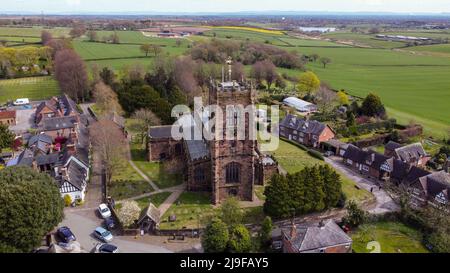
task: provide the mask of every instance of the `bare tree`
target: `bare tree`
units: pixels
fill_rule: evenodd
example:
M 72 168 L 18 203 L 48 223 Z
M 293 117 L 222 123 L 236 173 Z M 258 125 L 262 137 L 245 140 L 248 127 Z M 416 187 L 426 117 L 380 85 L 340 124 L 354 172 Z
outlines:
M 94 151 L 99 153 L 105 173 L 107 185 L 111 185 L 113 176 L 121 171 L 127 159 L 126 139 L 121 130 L 113 121 L 106 119 L 100 119 L 99 121 L 94 123 L 90 128 L 90 133 Z
M 148 44 L 144 44 L 140 46 L 140 49 L 145 55 L 147 57 L 149 53 L 150 53 L 152 49 L 152 45 Z
M 141 138 L 141 143 L 144 143 L 145 137 L 147 134 L 151 126 L 161 125 L 161 121 L 151 110 L 145 109 L 140 109 L 135 112 L 133 116 L 132 117 L 139 121 L 134 125 L 136 130 L 140 132 Z
M 41 41 L 42 45 L 47 45 L 53 38 L 52 34 L 49 32 L 44 30 L 44 31 L 41 32 Z
M 93 95 L 97 106 L 103 114 L 115 113 L 119 115 L 123 115 L 123 110 L 120 104 L 119 105 L 117 94 L 107 85 L 100 81 L 95 86 L 93 91 Z
M 269 60 L 265 60 L 264 62 L 263 60 L 264 72 L 264 78 L 267 84 L 268 89 L 270 90 L 272 85 L 276 80 L 278 75 L 275 65 L 270 61 Z
M 322 84 L 320 88 L 317 92 L 316 94 L 317 104 L 320 111 L 325 114 L 330 112 L 334 107 L 334 103 L 337 99 L 337 95 L 325 85 Z
M 88 32 L 87 35 L 88 37 L 90 42 L 94 42 L 98 40 L 98 37 L 97 32 L 96 32 L 92 30 Z
M 55 58 L 55 75 L 60 87 L 62 91 L 66 93 L 78 102 L 85 100 L 87 96 L 88 86 L 88 78 L 85 65 L 83 61 L 76 52 L 70 49 L 64 49 L 57 52 Z
M 151 45 L 151 50 L 153 53 L 155 57 L 162 53 L 162 48 L 158 45 Z

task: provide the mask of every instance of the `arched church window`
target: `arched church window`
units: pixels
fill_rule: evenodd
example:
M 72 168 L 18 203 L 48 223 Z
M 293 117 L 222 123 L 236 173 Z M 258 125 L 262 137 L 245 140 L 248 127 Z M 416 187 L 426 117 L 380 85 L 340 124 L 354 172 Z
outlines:
M 195 182 L 201 183 L 205 181 L 205 173 L 204 168 L 200 167 L 196 167 L 198 168 L 195 168 L 194 173 L 194 178 Z
M 240 167 L 239 163 L 235 162 L 233 162 L 226 165 L 226 183 L 240 183 Z

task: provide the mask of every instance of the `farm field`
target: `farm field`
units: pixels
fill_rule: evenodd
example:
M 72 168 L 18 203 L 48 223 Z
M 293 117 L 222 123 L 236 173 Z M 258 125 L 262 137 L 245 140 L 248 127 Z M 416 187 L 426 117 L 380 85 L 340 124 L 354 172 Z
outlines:
M 280 38 L 280 40 L 290 45 L 290 46 L 301 47 L 347 47 L 347 45 L 340 44 L 323 40 L 312 40 L 295 38 L 291 37 L 292 38 Z
M 429 252 L 423 245 L 421 241 L 422 240 L 420 232 L 401 223 L 397 222 L 378 222 L 380 223 L 366 224 L 359 227 L 356 231 L 352 232 L 351 236 L 353 240 L 353 250 L 357 253 L 367 253 L 371 251 L 366 248 L 367 243 L 374 241 L 379 242 L 381 249 L 380 248 L 381 253 L 427 253 Z
M 56 80 L 52 79 L 54 78 L 49 76 L 47 77 L 33 77 L 14 79 L 0 80 L 0 104 L 6 103 L 9 100 L 15 100 L 19 98 L 28 98 L 31 100 L 40 100 L 50 98 L 53 96 L 60 94 L 60 90 Z
M 412 51 L 427 52 L 437 53 L 441 53 L 450 54 L 450 44 L 436 44 L 438 45 L 433 45 L 417 46 L 409 48 L 408 49 Z
M 281 40 L 281 38 L 288 38 L 290 36 L 277 34 L 277 35 L 245 30 L 240 30 L 221 28 L 215 28 L 211 30 L 204 32 L 204 36 L 212 37 L 221 38 L 234 40 L 241 41 L 245 41 L 249 40 L 253 42 L 268 43 L 273 45 L 284 46 L 289 46 L 289 44 Z
M 15 27 L 0 27 L 0 36 L 21 37 L 36 37 L 40 38 L 41 34 L 42 31 L 45 30 L 51 33 L 56 37 L 68 35 L 68 34 L 70 30 L 69 28 L 54 28 L 32 27 L 23 28 Z
M 323 38 L 326 38 L 336 40 L 353 41 L 359 45 L 364 46 L 376 48 L 385 48 L 389 49 L 394 48 L 404 47 L 406 43 L 400 42 L 390 41 L 386 41 L 375 39 L 375 35 L 363 34 L 358 33 L 342 32 L 333 32 L 331 33 L 327 33 L 322 35 Z
M 406 124 L 412 120 L 420 122 L 425 126 L 426 133 L 440 137 L 445 134 L 450 120 L 450 114 L 447 106 L 450 99 L 448 88 L 450 84 L 450 64 L 449 59 L 432 56 L 415 55 L 407 52 L 378 49 L 348 48 L 305 48 L 296 48 L 300 52 L 306 54 L 316 53 L 322 56 L 326 56 L 332 59 L 332 63 L 325 68 L 319 63 L 308 64 L 308 68 L 318 74 L 322 81 L 329 83 L 335 89 L 344 89 L 352 95 L 363 97 L 372 91 L 380 96 L 393 117 Z M 290 75 L 299 75 L 301 71 L 280 69 Z

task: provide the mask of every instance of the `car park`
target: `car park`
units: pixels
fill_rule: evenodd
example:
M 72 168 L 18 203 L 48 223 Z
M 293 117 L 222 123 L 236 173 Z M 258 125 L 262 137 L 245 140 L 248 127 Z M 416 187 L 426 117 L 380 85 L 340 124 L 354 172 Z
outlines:
M 110 231 L 107 230 L 101 227 L 97 227 L 94 231 L 94 236 L 100 240 L 106 243 L 110 242 L 113 240 L 113 236 Z

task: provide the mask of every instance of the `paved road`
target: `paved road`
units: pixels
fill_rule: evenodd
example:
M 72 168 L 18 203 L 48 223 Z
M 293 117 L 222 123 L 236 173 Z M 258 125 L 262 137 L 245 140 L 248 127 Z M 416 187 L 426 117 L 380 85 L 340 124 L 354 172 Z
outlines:
M 84 216 L 82 212 L 93 215 L 93 210 L 77 211 L 66 210 L 65 213 L 65 218 L 59 226 L 67 226 L 71 228 L 82 248 L 88 252 L 93 251 L 95 247 L 99 242 L 98 240 L 92 237 L 92 233 L 95 228 L 101 225 L 102 221 L 100 218 L 94 219 L 91 217 Z M 117 238 L 113 238 L 112 244 L 116 245 L 121 253 L 171 253 L 168 249 L 159 246 L 146 243 L 145 244 Z
M 383 189 L 379 189 L 379 187 L 376 182 L 367 178 L 363 177 L 358 173 L 351 170 L 342 163 L 340 158 L 331 157 L 329 158 L 325 158 L 325 161 L 336 169 L 337 169 L 349 178 L 357 183 L 357 185 L 364 189 L 370 191 L 372 187 L 374 192 L 372 192 L 376 199 L 376 205 L 374 209 L 369 210 L 369 213 L 378 214 L 382 214 L 387 212 L 398 211 L 400 208 L 390 196 Z

